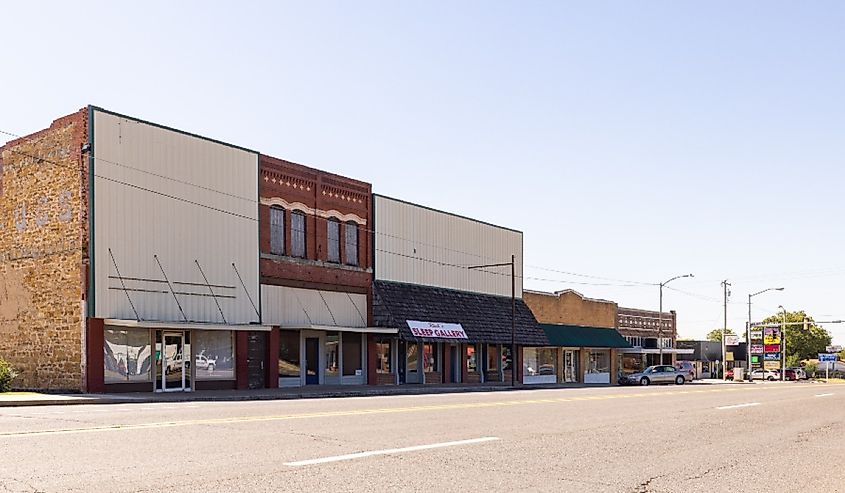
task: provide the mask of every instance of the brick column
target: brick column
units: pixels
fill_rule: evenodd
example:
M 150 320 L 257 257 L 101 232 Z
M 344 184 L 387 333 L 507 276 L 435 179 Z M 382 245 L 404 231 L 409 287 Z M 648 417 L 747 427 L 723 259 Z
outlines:
M 265 384 L 266 388 L 278 388 L 279 378 L 279 357 L 280 331 L 280 327 L 272 327 L 268 335 L 267 346 Z
M 236 388 L 240 390 L 247 389 L 248 387 L 248 372 L 247 355 L 248 335 L 248 331 L 236 331 L 236 341 L 235 345 L 236 357 Z

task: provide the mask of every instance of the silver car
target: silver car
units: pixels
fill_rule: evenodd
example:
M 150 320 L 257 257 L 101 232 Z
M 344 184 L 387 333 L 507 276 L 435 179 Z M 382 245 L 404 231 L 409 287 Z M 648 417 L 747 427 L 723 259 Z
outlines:
M 647 368 L 641 372 L 631 374 L 626 376 L 626 383 L 633 384 L 637 384 L 645 386 L 652 384 L 657 384 L 661 383 L 683 385 L 687 379 L 684 374 L 671 365 L 655 365 Z

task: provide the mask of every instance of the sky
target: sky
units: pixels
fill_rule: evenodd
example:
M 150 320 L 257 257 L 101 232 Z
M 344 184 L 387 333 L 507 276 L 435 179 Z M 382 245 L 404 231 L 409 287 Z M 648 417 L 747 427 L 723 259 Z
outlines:
M 658 283 L 687 272 L 696 277 L 672 281 L 664 291 L 664 308 L 677 310 L 679 336 L 699 338 L 723 323 L 721 279 L 732 282 L 727 325 L 742 330 L 748 317 L 747 294 L 771 287 L 786 288 L 754 297 L 753 320 L 774 314 L 779 306 L 806 311 L 817 320 L 845 319 L 841 285 L 845 277 L 842 182 L 845 151 L 845 3 L 829 1 L 799 2 L 541 1 L 377 2 L 14 2 L 4 6 L 0 38 L 0 130 L 21 135 L 46 127 L 55 118 L 92 104 L 372 183 L 376 192 L 524 231 L 525 288 L 548 291 L 572 288 L 590 297 L 614 300 L 623 306 L 658 309 Z M 845 343 L 845 324 L 827 325 L 836 342 Z

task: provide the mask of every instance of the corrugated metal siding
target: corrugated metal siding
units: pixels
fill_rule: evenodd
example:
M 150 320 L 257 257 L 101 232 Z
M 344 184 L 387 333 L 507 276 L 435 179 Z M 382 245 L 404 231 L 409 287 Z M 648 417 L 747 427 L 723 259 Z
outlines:
M 154 257 L 158 256 L 175 291 L 185 293 L 177 296 L 188 319 L 194 321 L 222 323 L 223 319 L 195 262 L 199 262 L 213 288 L 228 323 L 258 322 L 258 318 L 232 266 L 236 265 L 254 303 L 258 307 L 258 222 L 257 218 L 258 154 L 99 111 L 94 112 L 94 140 L 95 166 L 94 197 L 95 313 L 99 318 L 135 319 L 109 253 L 111 248 L 122 277 L 141 280 L 125 280 L 132 302 L 143 320 L 181 321 L 182 317 Z
M 263 323 L 270 325 L 294 326 L 319 325 L 350 327 L 366 327 L 367 301 L 366 295 L 267 285 L 261 285 Z
M 522 233 L 410 204 L 381 196 L 375 196 L 375 279 L 426 285 L 496 295 L 511 296 L 510 266 L 482 270 L 468 270 L 466 266 L 482 264 L 509 262 L 512 254 L 516 256 L 516 296 L 522 297 Z

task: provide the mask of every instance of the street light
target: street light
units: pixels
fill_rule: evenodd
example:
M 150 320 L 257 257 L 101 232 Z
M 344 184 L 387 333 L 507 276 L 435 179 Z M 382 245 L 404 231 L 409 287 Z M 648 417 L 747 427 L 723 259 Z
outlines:
M 517 359 L 515 337 L 515 312 L 516 308 L 515 297 L 515 255 L 512 255 L 511 261 L 507 262 L 481 265 L 477 265 L 466 267 L 470 270 L 475 269 L 483 269 L 485 268 L 511 266 L 511 272 L 512 283 L 511 288 L 512 314 L 511 327 L 511 384 L 514 388 L 516 383 L 515 377 L 517 369 Z
M 781 380 L 785 382 L 785 368 L 786 336 L 785 331 L 786 327 L 786 323 L 787 313 L 785 308 L 781 305 L 779 305 L 779 309 L 783 310 L 782 326 L 781 331 L 782 344 L 781 347 Z
M 663 287 L 669 283 L 677 279 L 694 277 L 692 273 L 688 274 L 676 276 L 666 281 L 659 284 L 659 304 L 658 327 L 659 364 L 663 365 L 663 349 L 662 332 L 663 294 Z
M 768 288 L 748 295 L 748 320 L 746 334 L 747 355 L 748 369 L 749 375 L 752 370 L 751 355 L 751 338 L 750 334 L 752 321 L 752 297 L 771 291 L 783 291 L 784 287 L 778 287 L 776 288 Z

